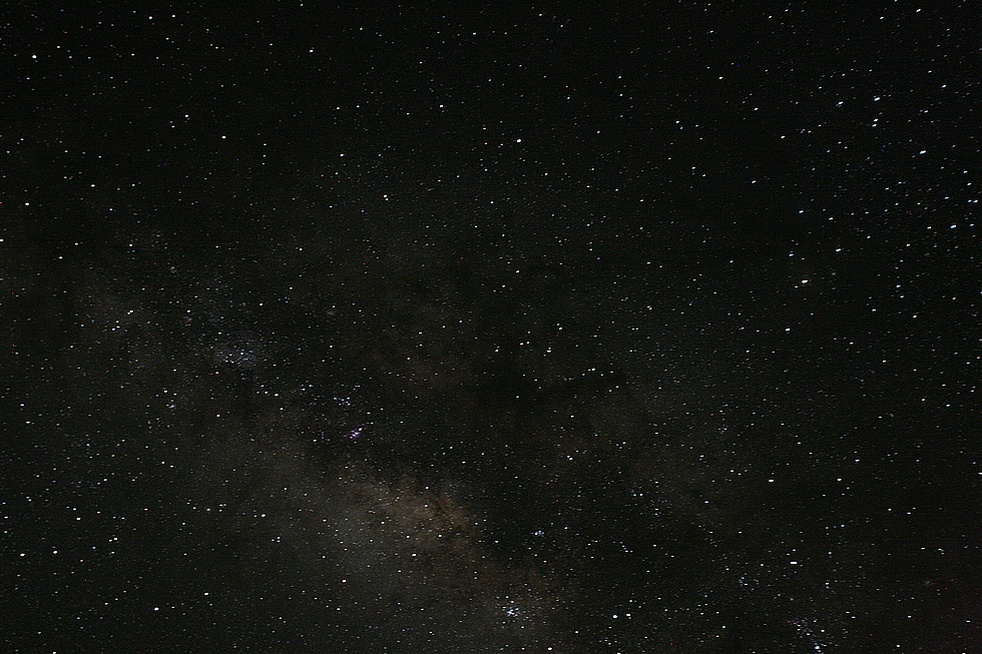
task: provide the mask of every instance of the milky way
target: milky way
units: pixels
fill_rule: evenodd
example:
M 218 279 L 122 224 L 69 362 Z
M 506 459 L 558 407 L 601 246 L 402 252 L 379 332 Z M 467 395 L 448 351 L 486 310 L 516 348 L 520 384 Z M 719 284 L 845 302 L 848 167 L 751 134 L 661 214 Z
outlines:
M 298 6 L 140 13 L 92 4 L 12 13 L 3 26 L 9 82 L 0 93 L 3 217 L 0 227 L 0 388 L 4 602 L 0 614 L 3 651 L 552 652 L 867 652 L 976 651 L 978 640 L 977 472 L 978 248 L 971 109 L 978 105 L 970 64 L 979 46 L 964 8 L 759 8 L 690 3 L 622 13 L 611 7 L 439 11 L 405 6 L 356 11 Z

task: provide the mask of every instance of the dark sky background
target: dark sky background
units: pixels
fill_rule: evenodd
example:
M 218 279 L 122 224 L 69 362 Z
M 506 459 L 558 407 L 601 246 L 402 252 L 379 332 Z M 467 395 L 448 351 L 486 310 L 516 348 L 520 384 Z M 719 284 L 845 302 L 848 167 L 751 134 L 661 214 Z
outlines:
M 449 9 L 438 2 L 339 9 L 312 2 L 178 3 L 131 11 L 111 2 L 50 3 L 2 13 L 0 111 L 0 546 L 0 650 L 11 652 L 865 652 L 978 652 L 982 646 L 978 403 L 979 17 L 976 4 L 804 2 L 536 3 Z

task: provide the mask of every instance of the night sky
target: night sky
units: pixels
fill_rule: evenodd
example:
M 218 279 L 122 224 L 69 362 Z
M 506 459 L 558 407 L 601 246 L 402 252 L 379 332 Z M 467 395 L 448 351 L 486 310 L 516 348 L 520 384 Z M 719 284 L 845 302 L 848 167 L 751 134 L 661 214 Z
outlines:
M 0 650 L 6 652 L 627 653 L 982 652 L 979 395 L 979 13 L 976 3 L 686 2 L 657 3 L 374 4 L 361 10 L 309 2 L 175 3 L 152 10 L 119 8 L 128 3 L 54 2 L 0 14 L 0 557 Z

